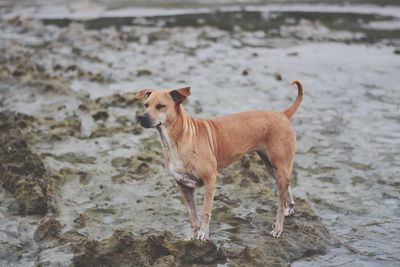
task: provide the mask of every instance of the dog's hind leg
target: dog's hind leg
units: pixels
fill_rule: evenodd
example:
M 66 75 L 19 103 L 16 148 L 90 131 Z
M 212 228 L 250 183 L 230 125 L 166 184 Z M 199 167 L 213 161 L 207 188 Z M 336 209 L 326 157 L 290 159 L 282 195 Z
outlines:
M 274 237 L 278 238 L 280 237 L 283 230 L 283 226 L 284 222 L 286 205 L 287 197 L 290 181 L 290 172 L 291 168 L 285 168 L 282 166 L 278 165 L 276 171 L 277 176 L 276 177 L 276 181 L 278 192 L 279 198 L 279 202 L 277 211 L 276 220 L 274 227 L 274 229 L 269 233 Z
M 265 152 L 261 151 L 257 151 L 257 153 L 260 157 L 264 163 L 267 169 L 268 173 L 276 179 L 276 175 L 275 168 Z
M 276 221 L 270 234 L 275 237 L 280 237 L 283 230 L 284 217 L 294 214 L 294 206 L 293 193 L 292 195 L 290 184 L 292 168 L 292 162 L 291 157 L 281 160 L 275 159 L 274 163 L 268 156 L 266 152 L 261 151 L 256 151 L 265 164 L 269 173 L 275 178 L 279 199 Z

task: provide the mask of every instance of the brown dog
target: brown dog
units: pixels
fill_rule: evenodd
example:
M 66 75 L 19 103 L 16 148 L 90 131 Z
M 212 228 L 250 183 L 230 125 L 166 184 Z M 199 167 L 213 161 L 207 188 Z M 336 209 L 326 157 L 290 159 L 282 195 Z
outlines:
M 279 203 L 276 220 L 274 227 L 270 234 L 275 237 L 280 237 L 283 229 L 284 217 L 293 213 L 294 203 L 290 188 L 292 168 L 295 154 L 296 140 L 295 133 L 289 121 L 300 105 L 304 93 L 300 81 L 294 81 L 298 89 L 298 96 L 292 105 L 283 112 L 265 111 L 252 111 L 223 116 L 212 119 L 196 119 L 187 115 L 181 104 L 191 93 L 190 86 L 176 90 L 155 90 L 148 89 L 142 90 L 135 95 L 137 99 L 148 97 L 145 103 L 146 110 L 139 118 L 141 125 L 146 128 L 156 128 L 161 140 L 167 165 L 171 174 L 176 180 L 188 209 L 191 228 L 190 238 L 196 238 L 203 241 L 209 239 L 209 225 L 213 200 L 216 186 L 216 178 L 219 171 L 247 153 L 256 151 L 264 162 L 268 170 L 275 178 L 279 195 Z M 195 188 L 204 186 L 204 198 L 201 222 L 198 222 L 194 192 Z M 289 198 L 290 207 L 287 207 L 287 193 Z

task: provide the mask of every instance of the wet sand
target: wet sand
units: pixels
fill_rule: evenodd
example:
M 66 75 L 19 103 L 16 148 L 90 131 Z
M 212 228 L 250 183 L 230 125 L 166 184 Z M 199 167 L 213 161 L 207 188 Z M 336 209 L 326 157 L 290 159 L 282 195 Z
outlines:
M 399 26 L 398 6 L 375 6 L 369 5 L 323 7 L 304 4 L 299 7 L 274 5 L 250 7 L 245 10 L 206 11 L 194 14 L 165 15 L 163 7 L 154 15 L 138 18 L 136 14 L 120 14 L 116 6 L 111 14 L 96 18 L 74 17 L 74 12 L 67 8 L 66 17 L 58 17 L 49 12 L 32 12 L 21 6 L 2 7 L 0 54 L 0 110 L 20 112 L 11 124 L 19 130 L 29 150 L 43 162 L 47 179 L 51 178 L 57 191 L 49 201 L 51 208 L 46 210 L 50 223 L 38 212 L 29 212 L 15 201 L 21 198 L 2 182 L 0 193 L 0 265 L 85 264 L 86 239 L 98 251 L 98 260 L 114 255 L 115 262 L 127 255 L 118 253 L 118 244 L 142 244 L 147 237 L 154 235 L 179 248 L 189 230 L 186 212 L 172 179 L 163 167 L 161 149 L 155 132 L 139 128 L 135 119 L 142 106 L 133 100 L 133 92 L 141 88 L 172 88 L 184 85 L 192 86 L 192 95 L 185 108 L 194 116 L 207 117 L 254 109 L 284 110 L 296 96 L 290 80 L 300 79 L 305 87 L 304 103 L 292 120 L 298 139 L 298 148 L 293 177 L 295 195 L 298 199 L 298 213 L 287 221 L 283 239 L 276 241 L 267 236 L 276 208 L 273 179 L 267 176 L 257 157 L 251 155 L 220 174 L 210 232 L 217 248 L 211 247 L 214 265 L 241 264 L 258 258 L 261 265 L 274 260 L 281 265 L 291 262 L 293 266 L 397 266 L 399 261 L 400 197 L 400 166 L 397 159 L 400 153 Z M 162 261 L 183 259 L 171 247 L 165 254 L 156 256 Z M 40 234 L 44 229 L 50 229 L 50 236 Z M 19 11 L 29 18 L 15 17 Z M 309 236 L 305 235 L 307 229 L 315 229 Z M 219 248 L 224 252 L 224 257 L 217 253 Z M 15 117 L 4 112 L 6 119 Z M 105 251 L 98 248 L 107 246 L 111 249 Z M 142 264 L 157 264 L 150 260 Z M 202 197 L 199 189 L 198 204 Z

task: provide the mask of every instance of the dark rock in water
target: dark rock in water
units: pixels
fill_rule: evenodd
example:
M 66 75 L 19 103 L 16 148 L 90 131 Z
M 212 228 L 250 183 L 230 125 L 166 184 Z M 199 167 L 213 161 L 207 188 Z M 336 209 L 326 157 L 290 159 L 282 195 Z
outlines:
M 20 77 L 25 75 L 26 73 L 24 71 L 18 70 L 16 70 L 11 74 L 15 77 Z
M 47 172 L 39 156 L 31 152 L 19 128 L 20 123 L 14 118 L 19 116 L 14 113 L 0 113 L 0 184 L 15 197 L 17 204 L 19 213 L 24 214 L 46 214 L 49 208 L 49 204 L 54 199 L 57 192 L 56 185 Z
M 281 74 L 279 73 L 275 73 L 274 76 L 277 81 L 282 81 L 283 78 Z
M 41 242 L 45 240 L 52 239 L 59 239 L 62 228 L 62 226 L 59 221 L 54 218 L 50 217 L 48 218 L 44 218 L 40 223 L 33 237 L 33 239 L 37 242 Z
M 93 102 L 95 103 L 89 103 L 92 107 L 93 108 L 98 108 L 119 107 L 123 108 L 125 107 L 140 106 L 141 104 L 142 103 L 135 99 L 135 93 L 133 92 L 127 92 L 120 94 L 116 93 L 109 96 L 102 97 L 98 98 Z M 89 102 L 92 100 L 88 100 Z
M 105 111 L 99 111 L 92 115 L 93 119 L 97 121 L 98 120 L 107 120 L 109 116 L 109 114 Z
M 91 164 L 95 163 L 96 159 L 95 157 L 86 155 L 85 153 L 81 152 L 74 153 L 72 152 L 69 152 L 59 155 L 46 154 L 42 154 L 42 157 L 47 156 L 53 157 L 55 159 L 59 161 L 66 162 L 68 162 L 72 164 Z
M 69 65 L 66 69 L 66 71 L 76 71 L 78 67 L 75 65 Z
M 143 76 L 147 76 L 152 75 L 152 72 L 150 70 L 142 69 L 143 70 L 138 70 L 137 73 L 137 77 Z
M 292 57 L 297 56 L 300 54 L 297 52 L 290 52 L 286 54 L 288 57 Z

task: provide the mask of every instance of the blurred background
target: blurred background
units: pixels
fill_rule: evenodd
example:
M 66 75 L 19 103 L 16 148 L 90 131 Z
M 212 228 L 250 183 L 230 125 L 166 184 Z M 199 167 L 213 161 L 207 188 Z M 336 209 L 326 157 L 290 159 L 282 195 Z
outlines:
M 185 211 L 171 179 L 163 167 L 157 137 L 153 131 L 143 131 L 135 122 L 141 104 L 132 102 L 133 92 L 143 88 L 176 88 L 188 85 L 192 87 L 192 95 L 185 106 L 191 115 L 198 117 L 210 117 L 241 111 L 260 109 L 284 110 L 295 98 L 297 92 L 289 83 L 295 79 L 301 80 L 305 89 L 304 101 L 292 120 L 299 141 L 293 177 L 293 194 L 306 200 L 337 243 L 322 253 L 287 259 L 294 266 L 398 266 L 400 262 L 400 49 L 400 2 L 395 0 L 373 0 L 335 1 L 319 0 L 289 1 L 127 1 L 0 0 L 0 112 L 18 112 L 4 117 L 16 116 L 29 145 L 38 154 L 53 177 L 60 179 L 56 213 L 65 232 L 73 230 L 97 240 L 111 235 L 113 230 L 123 227 L 144 234 L 167 229 L 183 238 L 188 230 Z M 15 192 L 3 184 L 0 193 L 0 266 L 69 265 L 74 254 L 70 247 L 56 245 L 44 247 L 31 239 L 42 217 L 38 215 L 21 216 L 13 210 Z M 257 246 L 254 236 L 259 230 L 254 215 L 266 203 L 251 193 L 261 186 L 259 180 L 250 180 L 246 194 L 234 197 L 228 186 L 219 186 L 217 192 L 218 200 L 226 195 L 241 201 L 233 209 L 232 221 L 224 226 L 215 222 L 210 229 L 217 233 L 211 238 L 220 244 L 234 242 L 233 233 L 240 237 L 241 245 Z M 216 206 L 220 213 L 225 206 L 216 200 Z M 138 157 L 133 156 L 144 150 L 151 154 Z M 86 217 L 84 226 L 76 225 Z

